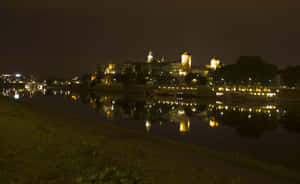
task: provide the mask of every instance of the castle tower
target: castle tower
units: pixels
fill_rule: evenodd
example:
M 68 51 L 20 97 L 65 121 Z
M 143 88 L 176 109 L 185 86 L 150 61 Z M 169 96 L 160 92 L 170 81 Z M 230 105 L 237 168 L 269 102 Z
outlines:
M 220 60 L 219 60 L 214 57 L 210 60 L 210 68 L 214 70 L 215 70 L 220 67 L 221 63 L 220 64 Z
M 191 62 L 192 64 L 191 57 L 192 57 L 191 54 L 187 53 L 189 52 L 184 52 L 181 56 L 181 61 L 179 73 L 181 75 L 187 75 L 187 73 L 191 71 Z
M 150 50 L 147 57 L 147 63 L 152 63 L 153 61 L 153 54 L 151 50 Z
M 181 56 L 181 62 L 182 66 L 183 66 L 188 69 L 191 69 L 191 61 L 192 63 L 191 58 L 192 57 L 191 54 L 187 53 L 189 52 L 184 52 Z

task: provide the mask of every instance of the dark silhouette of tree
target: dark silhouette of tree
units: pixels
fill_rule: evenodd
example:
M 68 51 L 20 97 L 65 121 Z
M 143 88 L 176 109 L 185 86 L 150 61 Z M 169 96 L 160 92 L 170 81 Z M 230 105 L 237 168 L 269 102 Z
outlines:
M 106 66 L 107 65 L 102 64 L 98 64 L 96 68 L 96 72 L 97 74 L 96 78 L 97 82 L 100 82 L 104 77 L 105 76 L 104 73 Z
M 234 64 L 228 65 L 218 70 L 213 74 L 214 80 L 219 81 L 223 81 L 224 83 L 231 84 L 255 84 L 270 85 L 274 84 L 274 80 L 276 80 L 276 75 L 277 77 L 278 70 L 276 65 L 270 64 L 265 63 L 261 57 L 257 56 L 241 56 L 238 60 L 236 64 Z
M 89 85 L 90 83 L 91 78 L 91 74 L 87 73 L 85 74 L 83 74 L 81 78 L 82 83 L 85 85 Z
M 185 78 L 185 82 L 189 85 L 205 85 L 207 83 L 207 79 L 199 74 L 195 73 L 190 73 L 186 75 Z M 193 80 L 196 79 L 196 81 L 194 84 Z
M 296 66 L 289 66 L 289 67 L 285 69 L 280 72 L 281 76 L 281 80 L 282 84 L 290 87 L 297 86 L 299 86 L 300 84 L 300 65 Z
M 137 73 L 135 72 L 130 68 L 126 68 L 124 72 L 124 73 L 121 74 L 116 76 L 118 81 L 126 85 L 136 83 L 137 77 Z
M 168 72 L 165 72 L 161 73 L 161 74 L 154 77 L 156 80 L 158 85 L 171 85 L 173 80 L 173 76 L 169 73 Z
M 4 80 L 2 79 L 0 79 L 0 87 L 3 87 L 4 85 Z

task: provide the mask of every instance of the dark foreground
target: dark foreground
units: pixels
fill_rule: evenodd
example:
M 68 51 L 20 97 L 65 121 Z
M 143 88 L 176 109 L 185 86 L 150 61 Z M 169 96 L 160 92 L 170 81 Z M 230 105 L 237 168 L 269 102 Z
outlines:
M 75 183 L 82 184 L 105 183 L 179 183 L 237 184 L 244 183 L 300 183 L 300 177 L 297 172 L 283 167 L 271 165 L 245 158 L 237 154 L 220 153 L 194 146 L 181 144 L 112 126 L 103 122 L 99 122 L 72 114 L 58 112 L 43 106 L 39 106 L 28 103 L 17 103 L 1 96 L 0 104 L 0 183 Z

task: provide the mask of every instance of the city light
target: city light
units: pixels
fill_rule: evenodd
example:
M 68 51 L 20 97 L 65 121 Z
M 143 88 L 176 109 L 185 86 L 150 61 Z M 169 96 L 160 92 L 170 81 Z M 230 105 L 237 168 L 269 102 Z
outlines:
M 146 120 L 145 122 L 145 126 L 148 133 L 149 132 L 151 128 L 151 122 L 148 120 Z
M 210 68 L 216 70 L 220 65 L 220 60 L 219 60 L 215 58 L 213 58 L 212 60 L 211 58 L 210 64 Z
M 14 95 L 14 99 L 16 100 L 20 99 L 20 95 L 16 92 Z

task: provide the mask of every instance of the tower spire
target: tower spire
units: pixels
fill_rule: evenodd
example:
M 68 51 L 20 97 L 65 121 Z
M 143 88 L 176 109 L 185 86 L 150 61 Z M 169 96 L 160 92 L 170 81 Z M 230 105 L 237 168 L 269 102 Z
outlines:
M 153 54 L 151 50 L 151 48 L 148 53 L 147 59 L 147 63 L 152 63 L 153 59 Z

